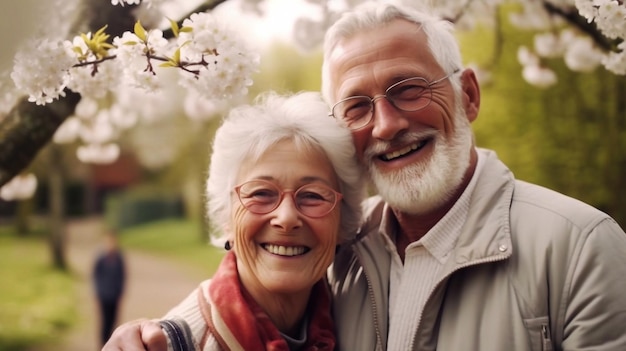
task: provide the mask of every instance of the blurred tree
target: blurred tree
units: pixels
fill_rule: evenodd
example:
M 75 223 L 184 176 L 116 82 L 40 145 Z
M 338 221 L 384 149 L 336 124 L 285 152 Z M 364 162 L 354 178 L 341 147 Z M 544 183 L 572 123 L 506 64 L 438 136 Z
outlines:
M 531 41 L 533 33 L 524 32 L 506 24 L 499 27 L 500 32 L 478 27 L 474 32 L 460 35 L 466 60 L 479 62 L 489 68 L 490 74 L 480 78 L 483 96 L 480 116 L 474 124 L 478 145 L 495 149 L 515 173 L 517 178 L 538 183 L 587 202 L 607 212 L 622 225 L 626 225 L 626 208 L 621 200 L 625 194 L 623 175 L 626 171 L 626 101 L 626 77 L 599 70 L 583 73 L 570 71 L 559 59 L 545 62 L 558 73 L 560 80 L 556 85 L 541 90 L 531 86 L 518 75 L 510 73 L 519 70 L 519 65 L 514 49 Z M 509 9 L 503 8 L 502 16 L 506 16 Z
M 49 148 L 48 159 L 49 168 L 48 171 L 49 195 L 49 232 L 49 246 L 51 254 L 53 267 L 63 270 L 67 270 L 66 247 L 65 208 L 65 199 L 64 195 L 66 180 L 65 173 L 63 168 L 62 155 L 59 145 L 53 145 Z

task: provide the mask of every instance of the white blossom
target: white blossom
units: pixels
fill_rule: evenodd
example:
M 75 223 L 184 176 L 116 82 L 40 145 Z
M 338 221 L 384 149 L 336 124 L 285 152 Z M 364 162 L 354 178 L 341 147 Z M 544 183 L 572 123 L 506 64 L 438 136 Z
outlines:
M 102 144 L 94 144 L 81 145 L 77 150 L 77 156 L 80 161 L 85 163 L 100 164 L 109 164 L 113 162 L 118 158 L 120 153 L 120 149 L 118 145 L 114 143 Z
M 182 22 L 191 31 L 181 30 L 178 42 L 165 39 L 161 30 L 153 29 L 139 35 L 126 31 L 119 37 L 115 37 L 112 44 L 103 43 L 106 38 L 101 29 L 96 34 L 88 33 L 65 42 L 43 41 L 34 46 L 30 52 L 25 51 L 16 56 L 16 63 L 12 76 L 16 86 L 29 96 L 30 100 L 42 104 L 48 103 L 62 95 L 66 87 L 86 98 L 102 99 L 122 86 L 132 86 L 152 93 L 164 88 L 160 66 L 165 62 L 180 73 L 179 83 L 185 88 L 199 91 L 209 99 L 226 100 L 246 95 L 252 82 L 251 76 L 257 69 L 259 62 L 258 54 L 252 51 L 230 30 L 208 13 L 195 13 Z M 114 1 L 113 5 L 139 4 L 140 1 Z M 161 3 L 153 0 L 152 4 Z
M 102 98 L 108 93 L 110 89 L 118 85 L 121 74 L 121 66 L 115 62 L 111 61 L 104 61 L 97 65 L 97 69 L 95 72 L 93 65 L 86 66 L 74 67 L 69 70 L 69 79 L 67 87 L 73 91 L 79 93 L 83 97 Z
M 73 65 L 74 61 L 71 53 L 65 45 L 61 42 L 56 42 L 46 38 L 29 43 L 24 49 L 17 52 L 15 58 L 15 63 L 11 77 L 18 89 L 29 96 L 29 101 L 34 102 L 39 105 L 43 105 L 51 102 L 61 96 L 64 96 L 64 90 L 68 81 L 68 70 Z
M 127 31 L 122 34 L 121 38 L 118 36 L 113 39 L 113 45 L 116 47 L 110 51 L 112 55 L 116 55 L 119 60 L 123 62 L 131 61 L 136 58 L 142 58 L 145 53 L 145 48 L 142 43 L 141 39 L 133 33 Z
M 139 116 L 136 110 L 124 109 L 120 104 L 115 104 L 108 109 L 109 119 L 110 122 L 115 128 L 123 130 L 128 129 L 134 126 L 138 123 Z
M 590 24 L 597 15 L 598 11 L 597 9 L 594 5 L 592 0 L 575 0 L 575 5 L 580 15 L 587 19 Z
M 517 54 L 517 58 L 519 63 L 524 66 L 537 65 L 539 64 L 539 58 L 531 51 L 525 46 L 520 46 L 518 49 Z
M 116 54 L 118 59 L 122 64 L 117 63 L 122 69 L 122 76 L 121 80 L 122 84 L 126 84 L 149 91 L 155 91 L 161 88 L 155 69 L 147 54 L 154 55 L 164 54 L 170 47 L 168 41 L 164 38 L 162 30 L 150 30 L 147 35 L 145 43 L 134 34 L 129 32 L 122 33 L 122 37 L 115 37 L 113 42 L 117 49 L 112 50 L 112 54 Z
M 626 75 L 626 41 L 619 44 L 618 48 L 621 52 L 614 52 L 610 53 L 603 58 L 602 63 L 607 69 L 615 74 L 622 75 Z
M 114 5 L 119 5 L 124 6 L 125 4 L 132 5 L 139 5 L 141 1 L 142 0 L 111 0 L 111 4 Z
M 595 21 L 600 31 L 609 38 L 612 39 L 622 38 L 626 37 L 626 5 L 622 4 L 621 5 L 616 1 L 608 1 L 598 8 L 598 14 Z
M 564 51 L 564 47 L 559 37 L 554 33 L 549 33 L 537 34 L 534 38 L 534 45 L 535 51 L 539 56 L 549 58 L 553 58 L 557 57 L 562 56 Z
M 96 99 L 89 97 L 83 97 L 76 106 L 74 111 L 74 115 L 80 118 L 89 119 L 96 115 L 99 108 L 98 102 Z
M 238 40 L 233 32 L 224 26 L 208 13 L 195 13 L 183 22 L 183 26 L 191 28 L 191 32 L 184 32 L 179 36 L 178 41 L 181 46 L 181 58 L 187 62 L 196 63 L 206 63 L 202 65 L 194 65 L 189 67 L 197 72 L 194 76 L 181 72 L 181 84 L 185 87 L 196 91 L 206 97 L 220 100 L 236 98 L 247 94 L 247 89 L 252 83 L 250 76 L 256 71 L 259 63 L 259 55 L 250 51 L 242 41 Z
M 568 68 L 574 71 L 585 72 L 589 72 L 595 69 L 601 62 L 604 55 L 594 47 L 592 41 L 588 38 L 578 37 L 577 39 L 572 41 L 568 46 L 564 55 L 564 61 Z
M 0 188 L 0 196 L 3 200 L 8 201 L 22 200 L 30 198 L 34 195 L 37 185 L 37 180 L 35 176 L 31 173 L 28 174 L 18 175 L 11 179 L 10 181 Z
M 106 110 L 100 110 L 95 117 L 90 120 L 83 123 L 79 131 L 79 135 L 83 142 L 88 143 L 104 144 L 111 141 L 115 138 L 117 130 L 111 125 Z
M 53 142 L 60 144 L 67 144 L 76 141 L 79 135 L 82 125 L 82 123 L 79 118 L 75 116 L 70 116 L 58 127 L 53 136 Z
M 553 85 L 557 83 L 557 78 L 554 72 L 548 68 L 542 67 L 538 65 L 528 65 L 524 67 L 522 73 L 523 78 L 530 84 L 537 87 L 541 88 L 545 88 Z
M 115 0 L 111 0 L 111 4 L 115 6 L 116 5 L 125 6 L 125 4 L 132 5 L 145 5 L 148 7 L 154 7 L 160 5 L 168 0 Z

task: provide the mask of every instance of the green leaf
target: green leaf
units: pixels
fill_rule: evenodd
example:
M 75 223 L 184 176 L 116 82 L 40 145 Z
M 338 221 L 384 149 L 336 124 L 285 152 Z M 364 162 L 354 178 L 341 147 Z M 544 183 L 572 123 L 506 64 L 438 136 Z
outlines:
M 146 31 L 141 24 L 139 20 L 135 23 L 134 27 L 134 31 L 135 35 L 139 38 L 144 42 L 148 41 L 147 40 L 147 36 Z
M 171 60 L 172 60 L 177 64 L 181 63 L 180 62 L 180 48 L 179 48 L 175 51 L 174 56 Z
M 94 37 L 99 36 L 104 34 L 106 35 L 106 33 L 104 33 L 104 32 L 108 26 L 109 25 L 105 25 L 97 31 L 94 35 Z
M 169 18 L 168 19 L 170 23 L 171 28 L 175 37 L 178 37 L 180 28 L 179 27 L 177 22 Z
M 178 67 L 178 65 L 177 64 L 170 61 L 169 61 L 162 63 L 158 66 L 161 67 Z

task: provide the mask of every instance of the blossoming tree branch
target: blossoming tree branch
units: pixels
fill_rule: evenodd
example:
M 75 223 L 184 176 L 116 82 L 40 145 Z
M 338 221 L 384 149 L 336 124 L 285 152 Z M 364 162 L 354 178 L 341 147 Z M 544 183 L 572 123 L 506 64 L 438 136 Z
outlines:
M 92 32 L 83 33 L 70 40 L 55 40 L 40 38 L 32 42 L 26 50 L 17 53 L 11 77 L 17 89 L 27 95 L 30 106 L 22 101 L 14 115 L 21 120 L 17 124 L 27 129 L 11 143 L 5 139 L 12 152 L 1 155 L 7 159 L 18 159 L 23 162 L 11 162 L 0 168 L 0 185 L 25 166 L 43 144 L 52 138 L 56 143 L 68 143 L 79 139 L 83 144 L 77 150 L 79 160 L 89 163 L 108 163 L 115 160 L 121 151 L 115 141 L 123 130 L 134 127 L 141 116 L 141 105 L 150 106 L 149 95 L 154 99 L 163 99 L 157 93 L 173 85 L 178 89 L 189 91 L 189 98 L 222 101 L 235 100 L 247 94 L 247 87 L 252 84 L 251 74 L 256 71 L 259 61 L 258 54 L 248 49 L 242 40 L 208 11 L 223 1 L 201 5 L 202 11 L 194 12 L 180 23 L 170 20 L 172 39 L 166 38 L 161 29 L 146 29 L 138 19 L 129 31 L 125 31 L 111 40 L 111 35 L 107 33 L 108 24 Z M 48 132 L 47 138 L 33 149 L 26 134 L 31 132 L 24 120 L 46 118 L 47 111 L 65 103 L 70 107 L 62 112 L 53 125 L 38 128 L 39 135 Z M 112 5 L 139 5 L 139 0 L 120 2 L 113 0 Z M 178 79 L 174 79 L 166 70 L 178 71 Z M 145 1 L 149 7 L 157 5 L 158 0 Z M 15 178 L 16 187 L 25 182 L 19 177 Z M 27 152 L 26 158 L 15 158 L 16 154 Z M 133 102 L 143 101 L 139 107 Z M 24 110 L 34 112 L 23 115 Z M 144 115 L 151 115 L 150 111 L 145 111 Z
M 226 0 L 202 2 L 185 20 L 171 22 L 167 33 L 138 19 L 151 11 L 155 12 L 164 2 L 177 0 L 112 0 L 107 5 L 117 10 L 103 11 L 93 18 L 104 18 L 104 24 L 93 21 L 89 25 L 90 30 L 69 40 L 55 40 L 41 38 L 28 46 L 31 50 L 18 53 L 11 76 L 16 88 L 28 98 L 21 100 L 5 118 L 0 120 L 0 187 L 22 171 L 50 139 L 61 144 L 78 140 L 82 143 L 77 156 L 83 162 L 104 163 L 113 161 L 120 152 L 115 139 L 124 131 L 136 125 L 137 121 L 156 112 L 146 100 L 146 92 L 151 92 L 155 102 L 163 97 L 157 94 L 164 89 L 184 90 L 186 98 L 195 101 L 229 102 L 246 95 L 259 61 L 258 55 L 247 48 L 241 39 L 210 14 L 211 10 Z M 584 72 L 601 68 L 618 75 L 626 75 L 626 5 L 623 0 L 518 0 L 505 3 L 517 3 L 520 7 L 508 19 L 515 27 L 534 32 L 534 44 L 520 47 L 517 52 L 522 75 L 528 83 L 543 88 L 556 84 L 558 78 L 545 62 L 561 58 L 571 70 Z M 431 5 L 437 13 L 455 23 L 458 29 L 472 28 L 478 23 L 499 23 L 499 9 L 505 0 L 433 0 Z M 358 5 L 362 0 L 345 1 L 343 5 L 325 0 L 307 0 L 319 8 L 319 17 L 297 19 L 294 30 L 295 44 L 308 49 L 318 48 L 325 31 L 347 7 Z M 242 8 L 260 9 L 264 0 L 242 0 Z M 126 27 L 111 25 L 123 18 Z M 92 6 L 103 1 L 87 0 Z M 139 106 L 131 102 L 140 100 L 144 102 Z

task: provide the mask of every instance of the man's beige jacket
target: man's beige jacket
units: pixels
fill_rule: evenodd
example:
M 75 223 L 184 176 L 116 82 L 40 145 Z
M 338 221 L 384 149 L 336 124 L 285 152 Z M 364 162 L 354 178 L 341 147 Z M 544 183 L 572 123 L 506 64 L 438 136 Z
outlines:
M 556 350 L 626 350 L 626 234 L 610 216 L 579 201 L 547 189 L 514 179 L 513 175 L 492 151 L 479 149 L 480 156 L 486 160 L 471 198 L 468 218 L 445 270 L 427 300 L 419 326 L 410 342 L 412 350 L 465 351 Z M 390 259 L 379 230 L 382 213 L 389 210 L 378 196 L 366 202 L 367 223 L 357 238 L 339 249 L 333 266 L 328 271 L 334 298 L 334 311 L 340 350 L 349 351 L 383 350 L 400 351 L 387 346 L 398 343 L 388 339 L 388 295 Z M 420 280 L 420 271 L 405 273 Z M 400 305 L 412 296 L 397 296 Z

